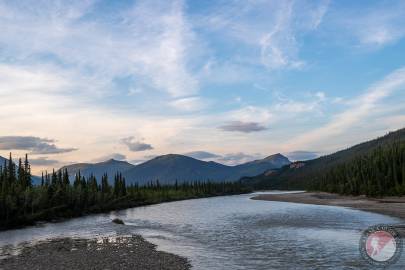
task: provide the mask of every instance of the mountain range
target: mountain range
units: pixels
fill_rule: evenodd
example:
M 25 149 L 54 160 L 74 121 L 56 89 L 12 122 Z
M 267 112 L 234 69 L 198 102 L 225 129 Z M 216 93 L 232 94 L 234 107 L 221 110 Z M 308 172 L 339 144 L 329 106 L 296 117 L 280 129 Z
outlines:
M 184 182 L 207 181 L 217 182 L 228 181 L 236 181 L 245 176 L 252 176 L 260 174 L 271 169 L 275 169 L 291 163 L 288 158 L 280 154 L 272 155 L 263 159 L 257 160 L 234 166 L 228 166 L 216 162 L 199 160 L 188 156 L 175 154 L 169 154 L 156 157 L 138 165 L 134 165 L 124 161 L 119 161 L 113 159 L 98 163 L 81 163 L 69 165 L 61 168 L 61 170 L 67 170 L 72 178 L 80 171 L 81 175 L 88 176 L 92 174 L 99 180 L 103 174 L 107 173 L 109 177 L 109 182 L 112 183 L 114 175 L 119 171 L 125 178 L 127 184 L 136 184 L 143 185 L 149 182 L 158 180 L 162 184 L 173 184 L 177 181 L 180 183 Z

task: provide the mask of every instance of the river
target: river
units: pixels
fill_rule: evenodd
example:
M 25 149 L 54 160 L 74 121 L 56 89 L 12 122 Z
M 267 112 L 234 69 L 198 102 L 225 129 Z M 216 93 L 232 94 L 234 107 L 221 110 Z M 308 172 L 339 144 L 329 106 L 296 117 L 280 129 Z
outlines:
M 340 207 L 251 200 L 252 194 L 246 194 L 173 202 L 112 212 L 108 214 L 98 214 L 57 223 L 48 223 L 33 227 L 15 230 L 0 232 L 0 254 L 15 251 L 22 242 L 32 243 L 39 240 L 60 237 L 99 237 L 135 234 L 140 234 L 157 245 L 159 249 L 187 257 L 195 269 L 235 270 L 246 269 L 371 269 L 371 266 L 360 257 L 359 248 L 359 241 L 362 231 L 372 225 L 401 223 L 400 219 L 378 214 Z M 389 269 L 405 269 L 405 255 Z M 113 224 L 110 220 L 117 217 L 123 219 L 127 226 Z

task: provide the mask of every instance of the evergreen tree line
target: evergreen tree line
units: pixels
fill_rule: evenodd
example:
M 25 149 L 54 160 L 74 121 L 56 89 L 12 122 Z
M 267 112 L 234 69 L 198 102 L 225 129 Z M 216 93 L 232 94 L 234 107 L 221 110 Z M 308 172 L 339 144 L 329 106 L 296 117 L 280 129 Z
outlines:
M 0 228 L 8 228 L 23 225 L 27 225 L 42 220 L 51 220 L 79 216 L 91 213 L 96 213 L 168 201 L 214 196 L 245 193 L 251 191 L 238 182 L 231 183 L 193 182 L 184 182 L 173 185 L 161 185 L 158 180 L 143 186 L 133 185 L 127 185 L 125 179 L 120 172 L 114 176 L 113 185 L 110 185 L 108 175 L 103 175 L 100 182 L 92 175 L 85 177 L 79 173 L 75 175 L 72 184 L 67 170 L 42 174 L 40 185 L 32 185 L 30 164 L 26 155 L 24 163 L 20 158 L 18 167 L 14 164 L 11 154 L 9 158 L 0 168 Z
M 405 195 L 405 141 L 399 141 L 380 146 L 369 153 L 355 157 L 350 160 L 323 172 L 303 179 L 307 184 L 308 189 L 317 190 L 343 194 L 358 195 L 362 194 L 373 197 L 388 196 L 400 196 Z
M 303 161 L 298 161 L 276 170 L 269 171 L 257 176 L 251 177 L 245 177 L 241 179 L 242 183 L 254 189 L 300 190 L 323 191 L 334 193 L 355 195 L 366 195 L 370 197 L 393 196 L 405 196 L 405 128 L 384 135 L 376 139 L 361 143 L 340 151 L 311 160 Z
M 300 162 L 282 168 L 272 173 L 264 174 L 254 177 L 247 177 L 241 180 L 243 183 L 255 189 L 277 189 L 300 190 L 321 191 L 349 195 L 366 195 L 370 197 L 393 196 L 405 196 L 405 139 L 386 141 L 374 147 L 369 151 L 363 150 L 359 153 L 353 153 L 354 151 L 350 149 L 349 155 L 345 155 L 343 159 L 338 159 L 335 154 L 306 162 Z M 295 168 L 294 165 L 303 165 Z

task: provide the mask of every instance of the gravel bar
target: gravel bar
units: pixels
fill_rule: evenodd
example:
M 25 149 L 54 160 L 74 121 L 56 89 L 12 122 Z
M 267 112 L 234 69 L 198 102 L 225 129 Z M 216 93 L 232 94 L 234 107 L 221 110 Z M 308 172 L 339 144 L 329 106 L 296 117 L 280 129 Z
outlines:
M 23 245 L 18 255 L 11 255 L 0 260 L 0 270 L 23 269 L 41 270 L 70 269 L 102 269 L 109 270 L 118 269 L 173 270 L 182 270 L 191 269 L 191 266 L 187 259 L 167 252 L 157 251 L 155 245 L 146 241 L 140 235 L 119 237 L 108 237 L 96 239 L 86 239 L 64 238 L 55 239 L 39 242 L 33 245 Z

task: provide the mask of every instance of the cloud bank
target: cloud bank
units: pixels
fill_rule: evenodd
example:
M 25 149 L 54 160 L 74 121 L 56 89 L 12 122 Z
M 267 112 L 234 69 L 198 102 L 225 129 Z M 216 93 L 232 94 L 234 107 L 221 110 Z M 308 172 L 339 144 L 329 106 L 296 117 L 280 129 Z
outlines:
M 30 136 L 2 136 L 0 139 L 0 150 L 28 150 L 32 154 L 57 154 L 71 152 L 77 150 L 76 148 L 62 148 L 58 147 L 54 144 L 55 140 Z
M 233 131 L 246 133 L 257 132 L 267 130 L 267 127 L 264 126 L 259 123 L 253 122 L 232 121 L 231 121 L 226 124 L 219 127 L 221 130 L 228 131 Z
M 127 146 L 130 151 L 134 152 L 138 152 L 142 151 L 151 150 L 153 149 L 152 145 L 144 143 L 139 141 L 135 141 L 135 139 L 132 135 L 131 137 L 123 138 L 121 141 L 121 143 Z

